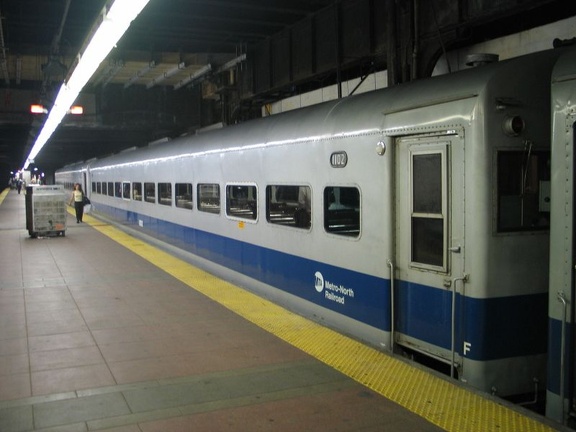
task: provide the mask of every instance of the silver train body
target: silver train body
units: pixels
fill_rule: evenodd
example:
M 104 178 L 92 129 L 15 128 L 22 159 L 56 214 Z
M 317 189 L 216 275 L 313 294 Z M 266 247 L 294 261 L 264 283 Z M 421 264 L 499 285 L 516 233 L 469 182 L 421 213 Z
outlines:
M 575 300 L 576 233 L 574 215 L 575 205 L 574 196 L 575 176 L 574 178 L 576 134 L 574 130 L 576 126 L 576 52 L 572 51 L 560 58 L 554 69 L 551 82 L 552 120 L 552 177 L 551 181 L 552 213 L 550 261 L 549 322 L 549 351 L 546 415 L 556 421 L 574 425 L 576 417 L 576 329 L 574 325 L 576 315 Z
M 537 382 L 543 390 L 547 381 L 550 212 L 551 77 L 558 60 L 567 50 L 554 50 L 339 100 L 195 136 L 126 151 L 102 159 L 65 167 L 56 172 L 56 182 L 71 188 L 74 182 L 82 182 L 89 195 L 95 212 L 156 237 L 189 252 L 212 271 L 381 349 L 427 356 L 447 365 L 453 376 L 475 388 L 501 396 L 532 393 Z

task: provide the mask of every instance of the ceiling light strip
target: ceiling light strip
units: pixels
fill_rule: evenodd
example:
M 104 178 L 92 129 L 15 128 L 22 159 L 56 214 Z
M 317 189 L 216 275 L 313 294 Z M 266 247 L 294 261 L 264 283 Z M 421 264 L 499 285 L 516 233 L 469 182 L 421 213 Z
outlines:
M 69 80 L 62 84 L 50 113 L 28 156 L 24 165 L 24 169 L 28 168 L 56 129 L 76 99 L 82 89 L 99 66 L 129 27 L 131 22 L 135 19 L 150 0 L 116 0 L 111 6 L 107 13 L 104 13 L 104 18 L 81 57 Z

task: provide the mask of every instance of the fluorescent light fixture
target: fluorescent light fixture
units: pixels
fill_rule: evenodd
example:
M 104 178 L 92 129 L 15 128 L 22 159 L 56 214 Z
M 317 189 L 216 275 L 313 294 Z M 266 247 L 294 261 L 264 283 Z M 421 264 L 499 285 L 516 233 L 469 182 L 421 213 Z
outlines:
M 185 63 L 186 62 L 181 62 L 176 66 L 160 75 L 149 82 L 146 87 L 148 89 L 165 80 L 166 79 L 171 77 L 179 73 L 179 72 L 187 67 Z
M 174 84 L 174 90 L 176 90 L 201 77 L 206 74 L 210 72 L 212 68 L 211 64 L 207 64 L 195 72 L 191 74 L 187 77 L 178 82 L 175 86 Z
M 85 85 L 125 32 L 131 23 L 147 4 L 150 0 L 116 0 L 111 6 L 107 13 L 104 8 L 102 22 L 94 34 L 67 83 L 62 84 L 55 101 L 46 121 L 31 150 L 24 165 L 25 170 L 42 149 L 58 126 Z

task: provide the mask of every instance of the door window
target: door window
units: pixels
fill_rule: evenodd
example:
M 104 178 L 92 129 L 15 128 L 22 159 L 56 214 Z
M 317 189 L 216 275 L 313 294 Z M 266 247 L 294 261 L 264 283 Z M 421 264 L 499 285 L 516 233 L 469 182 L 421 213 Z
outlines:
M 446 242 L 447 236 L 446 229 L 447 225 L 446 216 L 446 173 L 445 150 L 439 151 L 412 151 L 410 167 L 411 171 L 411 261 L 413 265 L 446 269 Z

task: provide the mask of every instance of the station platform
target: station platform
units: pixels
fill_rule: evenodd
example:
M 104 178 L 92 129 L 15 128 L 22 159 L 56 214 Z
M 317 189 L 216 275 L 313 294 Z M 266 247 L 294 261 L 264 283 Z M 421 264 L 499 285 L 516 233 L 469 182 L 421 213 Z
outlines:
M 457 383 L 404 360 L 390 356 L 297 315 L 192 266 L 189 262 L 88 214 L 78 225 L 70 212 L 65 236 L 31 238 L 25 228 L 25 198 L 13 190 L 0 193 L 0 432 L 43 431 L 71 432 L 105 430 L 118 432 L 187 431 L 444 431 L 552 431 L 558 429 L 541 417 L 488 396 L 472 392 Z

